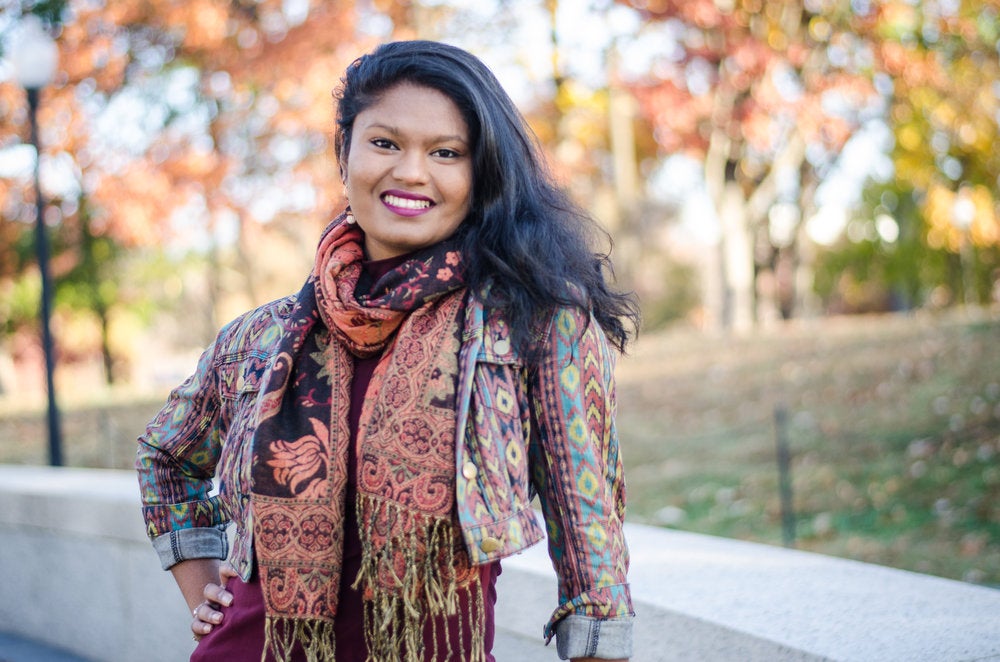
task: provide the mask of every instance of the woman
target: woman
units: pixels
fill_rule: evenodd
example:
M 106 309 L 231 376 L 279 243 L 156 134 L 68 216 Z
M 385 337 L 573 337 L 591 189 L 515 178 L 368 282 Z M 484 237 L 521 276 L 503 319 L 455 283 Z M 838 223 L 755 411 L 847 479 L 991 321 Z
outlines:
M 610 291 L 603 276 L 606 259 L 590 250 L 589 223 L 550 182 L 523 119 L 487 67 L 465 51 L 438 43 L 416 41 L 386 44 L 350 65 L 338 94 L 336 148 L 350 206 L 323 234 L 311 274 L 298 294 L 251 311 L 227 325 L 141 437 L 137 462 L 148 532 L 165 568 L 171 569 L 193 615 L 192 632 L 200 642 L 191 660 L 492 660 L 494 588 L 501 560 L 545 537 L 528 501 L 538 492 L 559 585 L 559 604 L 545 630 L 563 660 L 624 659 L 630 655 L 632 607 L 626 577 L 628 556 L 623 534 L 624 490 L 615 424 L 611 345 L 622 351 L 638 315 L 630 298 Z M 231 521 L 237 526 L 231 552 L 223 528 Z M 213 475 L 219 479 L 219 494 L 210 494 Z

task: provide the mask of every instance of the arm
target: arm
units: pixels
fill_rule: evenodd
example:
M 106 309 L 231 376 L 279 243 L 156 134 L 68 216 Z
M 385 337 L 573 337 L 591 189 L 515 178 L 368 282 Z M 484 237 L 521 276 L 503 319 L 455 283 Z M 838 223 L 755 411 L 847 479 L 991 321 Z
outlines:
M 237 576 L 235 570 L 228 564 L 221 564 L 216 559 L 194 559 L 181 562 L 172 567 L 171 571 L 192 613 L 191 628 L 196 640 L 210 632 L 214 626 L 222 622 L 224 615 L 219 606 L 228 606 L 232 604 L 233 596 L 225 587 L 229 578 Z
M 220 450 L 220 401 L 215 365 L 217 343 L 213 343 L 201 356 L 195 373 L 171 392 L 166 403 L 139 439 L 136 464 L 147 531 L 164 569 L 170 569 L 192 616 L 191 629 L 197 639 L 222 620 L 222 614 L 214 609 L 221 604 L 229 605 L 232 596 L 224 591 L 225 580 L 220 576 L 220 560 L 228 555 L 228 543 L 224 531 L 226 520 L 216 497 L 210 495 L 213 477 Z
M 220 449 L 219 419 L 220 403 L 214 368 L 216 344 L 202 355 L 195 373 L 171 393 L 166 403 L 139 439 L 136 466 L 147 532 L 165 570 L 184 560 L 202 558 L 224 559 L 229 548 L 223 530 L 226 520 L 216 497 L 210 496 L 214 472 Z
M 221 527 L 223 519 L 214 498 L 209 496 L 217 457 L 218 422 L 220 406 L 214 371 L 215 344 L 202 354 L 196 372 L 171 393 L 167 402 L 140 437 L 136 463 L 147 530 L 164 568 L 170 569 L 192 616 L 191 628 L 196 640 L 222 621 L 222 614 L 214 607 L 230 604 L 232 597 L 224 589 L 225 581 L 220 574 L 220 559 L 226 557 L 228 544 Z
M 559 580 L 559 605 L 546 627 L 546 636 L 556 636 L 560 657 L 581 661 L 596 659 L 627 659 L 631 654 L 632 603 L 627 582 L 628 552 L 623 533 L 625 493 L 614 415 L 613 357 L 598 323 L 581 310 L 566 308 L 557 311 L 548 336 L 545 356 L 533 372 L 530 385 L 535 429 L 530 448 L 532 479 L 538 492 L 549 535 L 549 552 Z
M 192 612 L 198 607 L 206 602 L 204 592 L 207 585 L 220 583 L 220 561 L 216 559 L 194 559 L 181 562 L 171 567 L 171 572 L 189 608 Z

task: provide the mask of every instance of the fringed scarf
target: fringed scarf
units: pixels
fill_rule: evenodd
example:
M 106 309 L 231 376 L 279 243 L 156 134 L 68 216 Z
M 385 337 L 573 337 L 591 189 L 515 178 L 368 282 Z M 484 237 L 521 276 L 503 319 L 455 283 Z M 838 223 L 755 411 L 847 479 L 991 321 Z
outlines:
M 483 589 L 464 549 L 454 514 L 456 390 L 464 288 L 461 254 L 446 242 L 422 251 L 377 281 L 369 295 L 354 297 L 362 266 L 362 232 L 341 217 L 332 223 L 321 240 L 313 272 L 298 295 L 295 309 L 285 322 L 277 356 L 261 390 L 259 424 L 255 437 L 251 497 L 256 554 L 266 608 L 266 646 L 278 660 L 289 660 L 296 643 L 303 645 L 309 660 L 335 660 L 334 626 L 340 581 L 349 581 L 364 594 L 366 643 L 372 660 L 416 662 L 425 658 L 423 631 L 427 619 L 457 614 L 459 591 L 468 591 L 473 651 L 452 651 L 446 628 L 441 642 L 435 629 L 433 659 L 483 660 Z M 373 375 L 361 413 L 357 443 L 357 504 L 345 504 L 349 441 L 348 414 L 354 357 L 368 357 L 384 352 Z M 345 507 L 356 507 L 363 558 L 358 577 L 341 577 Z

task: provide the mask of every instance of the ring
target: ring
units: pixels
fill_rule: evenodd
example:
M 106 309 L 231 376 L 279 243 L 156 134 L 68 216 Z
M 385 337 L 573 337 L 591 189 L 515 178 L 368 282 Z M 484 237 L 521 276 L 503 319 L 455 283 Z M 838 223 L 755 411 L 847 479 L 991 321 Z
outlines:
M 203 605 L 200 604 L 192 610 L 192 614 L 194 618 L 198 618 L 198 612 L 199 608 Z

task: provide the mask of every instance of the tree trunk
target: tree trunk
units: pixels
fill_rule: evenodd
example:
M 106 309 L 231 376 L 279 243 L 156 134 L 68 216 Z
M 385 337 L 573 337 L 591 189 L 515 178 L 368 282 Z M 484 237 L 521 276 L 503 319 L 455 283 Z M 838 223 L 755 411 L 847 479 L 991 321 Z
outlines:
M 115 384 L 114 364 L 114 359 L 110 345 L 110 323 L 108 311 L 104 306 L 98 306 L 96 310 L 100 323 L 101 348 L 102 360 L 105 382 L 109 387 Z
M 725 328 L 738 332 L 746 332 L 754 327 L 754 277 L 753 244 L 748 222 L 745 196 L 734 175 L 735 163 L 730 161 L 726 169 L 726 179 L 721 199 L 717 203 L 722 233 L 721 237 L 723 262 L 725 266 L 725 285 L 724 298 L 725 304 L 723 319 Z
M 704 176 L 708 193 L 714 203 L 720 227 L 720 237 L 718 247 L 718 279 L 709 279 L 716 282 L 719 289 L 716 295 L 706 296 L 706 304 L 713 307 L 706 310 L 706 327 L 743 332 L 753 327 L 754 271 L 752 245 L 748 224 L 747 201 L 735 176 L 736 161 L 731 158 L 732 143 L 722 128 L 718 126 L 713 132 L 706 157 Z
M 804 160 L 801 171 L 801 185 L 800 204 L 801 212 L 796 239 L 793 245 L 795 251 L 792 317 L 809 319 L 817 317 L 821 311 L 821 305 L 813 287 L 815 280 L 816 247 L 807 231 L 807 221 L 817 212 L 816 197 L 819 181 L 814 170 Z

